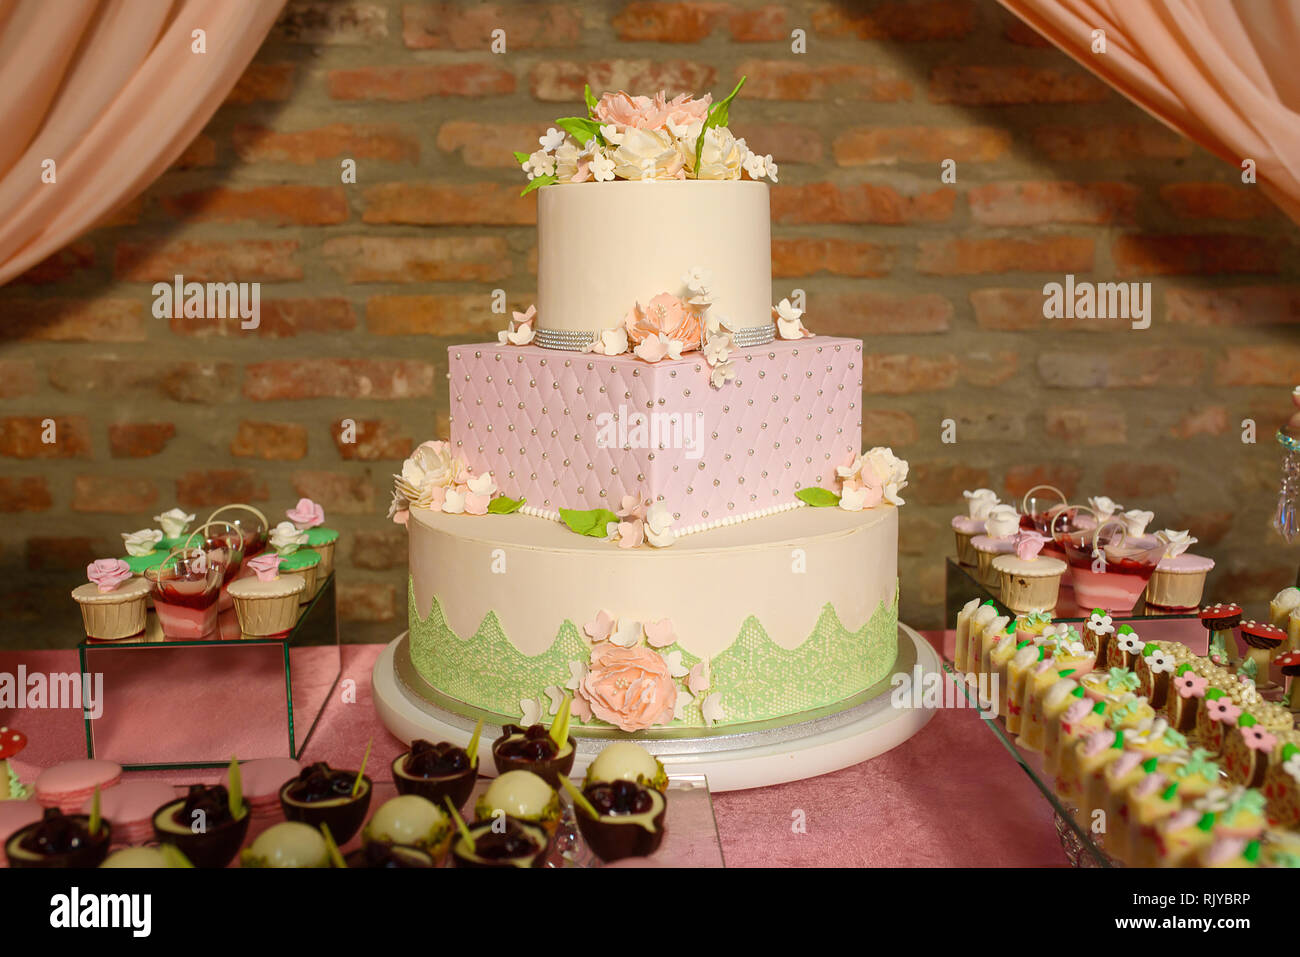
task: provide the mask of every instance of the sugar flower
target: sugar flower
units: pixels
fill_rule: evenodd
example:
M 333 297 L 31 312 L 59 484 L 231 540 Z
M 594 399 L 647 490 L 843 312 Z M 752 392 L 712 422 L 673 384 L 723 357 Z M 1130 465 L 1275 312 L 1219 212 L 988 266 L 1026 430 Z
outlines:
M 107 558 L 93 561 L 87 567 L 86 573 L 88 581 L 96 585 L 98 592 L 107 593 L 113 591 L 123 583 L 131 578 L 133 574 L 127 562 L 117 558 Z
M 802 320 L 803 310 L 793 306 L 787 298 L 783 298 L 773 309 L 773 316 L 776 321 L 778 335 L 781 339 L 788 340 L 806 338 L 812 335 L 803 325 Z
M 306 532 L 299 529 L 290 521 L 285 521 L 278 524 L 271 532 L 269 538 L 269 543 L 281 557 L 292 554 L 308 543 L 308 536 Z
M 142 529 L 135 532 L 121 533 L 128 556 L 137 557 L 149 555 L 155 551 L 156 547 L 163 537 L 163 532 L 155 529 Z
M 324 507 L 305 497 L 300 499 L 294 508 L 286 511 L 286 516 L 299 530 L 304 530 L 322 525 L 325 519 Z
M 195 514 L 185 512 L 179 508 L 174 508 L 153 517 L 154 521 L 159 523 L 165 538 L 178 538 L 185 532 L 189 524 L 195 520 Z

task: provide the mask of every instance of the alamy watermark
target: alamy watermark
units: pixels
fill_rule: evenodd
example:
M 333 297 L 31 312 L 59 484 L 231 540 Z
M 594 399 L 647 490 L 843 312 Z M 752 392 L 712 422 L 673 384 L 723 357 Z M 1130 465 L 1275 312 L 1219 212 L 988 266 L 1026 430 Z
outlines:
M 594 420 L 597 427 L 596 442 L 599 448 L 638 449 L 684 449 L 687 459 L 698 460 L 703 453 L 703 425 L 704 413 L 700 411 L 685 414 L 654 411 L 648 414 L 629 410 L 626 405 L 620 404 L 617 412 L 600 412 Z
M 1129 319 L 1133 329 L 1148 329 L 1151 322 L 1151 282 L 1118 282 L 1096 283 L 1088 281 L 1076 282 L 1073 274 L 1066 274 L 1065 283 L 1049 282 L 1043 286 L 1043 316 L 1048 319 Z
M 26 666 L 20 664 L 15 672 L 0 672 L 0 709 L 80 709 L 88 719 L 99 719 L 103 712 L 103 673 L 71 672 L 28 672 Z
M 260 282 L 186 282 L 182 274 L 175 274 L 172 283 L 156 282 L 152 288 L 154 299 L 152 314 L 159 319 L 174 318 L 215 319 L 239 318 L 241 329 L 252 330 L 260 326 Z

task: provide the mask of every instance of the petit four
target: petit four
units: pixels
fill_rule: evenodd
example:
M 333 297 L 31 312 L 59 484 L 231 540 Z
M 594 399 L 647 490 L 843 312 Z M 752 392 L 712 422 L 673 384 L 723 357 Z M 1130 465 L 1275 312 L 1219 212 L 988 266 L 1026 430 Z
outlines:
M 658 789 L 624 778 L 611 781 L 595 781 L 586 785 L 580 793 L 573 790 L 578 828 L 588 846 L 603 861 L 614 861 L 630 857 L 647 857 L 659 848 L 665 832 L 666 798 Z
M 363 869 L 370 868 L 394 869 L 417 868 L 432 868 L 437 866 L 436 860 L 427 852 L 415 847 L 392 844 L 384 842 L 370 842 L 346 855 L 346 867 Z
M 526 728 L 511 724 L 504 725 L 500 736 L 492 744 L 492 754 L 497 771 L 501 774 L 514 770 L 530 771 L 542 777 L 553 788 L 559 788 L 559 778 L 570 774 L 576 757 L 576 740 L 568 733 L 571 711 L 571 698 L 566 696 L 549 730 L 541 724 L 534 724 Z
M 539 825 L 552 835 L 556 830 L 562 815 L 562 805 L 556 791 L 543 779 L 530 771 L 516 770 L 503 773 L 493 781 L 475 803 L 476 821 L 483 822 L 501 816 L 511 817 L 524 822 Z
M 442 807 L 445 798 L 450 798 L 455 807 L 462 808 L 470 795 L 477 777 L 478 762 L 477 753 L 478 729 L 471 744 L 472 751 L 447 742 L 433 743 L 419 738 L 412 742 L 410 750 L 395 757 L 391 767 L 394 784 L 400 794 L 417 794 Z
M 543 827 L 507 816 L 501 824 L 490 821 L 479 822 L 467 827 L 465 833 L 457 834 L 451 849 L 453 866 L 467 868 L 521 868 L 542 867 L 548 854 L 550 839 Z
M 995 588 L 999 587 L 1000 577 L 992 565 L 995 557 L 1015 552 L 1015 536 L 1020 527 L 1020 516 L 1011 505 L 997 505 L 992 508 L 986 517 L 984 534 L 972 536 L 970 543 L 976 558 L 976 577 L 984 585 Z
M 667 790 L 668 778 L 664 765 L 643 747 L 631 741 L 618 741 L 607 744 L 588 767 L 584 780 L 584 788 L 593 783 L 609 783 L 621 780 L 631 781 L 663 792 Z
M 100 795 L 100 809 L 105 818 L 112 821 L 112 841 L 113 846 L 142 844 L 154 837 L 153 819 L 154 813 L 160 806 L 176 798 L 176 789 L 164 781 L 141 779 L 129 779 L 109 788 Z M 88 815 L 94 800 L 93 795 L 80 810 Z
M 207 639 L 216 635 L 218 628 L 218 605 L 225 572 L 225 564 L 216 558 L 211 558 L 208 551 L 200 547 L 185 547 L 175 550 L 161 563 L 146 570 L 145 578 L 149 583 L 160 626 L 166 638 L 173 641 Z
M 122 767 L 114 762 L 98 759 L 78 759 L 61 763 L 41 772 L 34 782 L 35 799 L 46 807 L 56 807 L 68 814 L 76 813 L 92 796 L 96 789 L 105 790 L 121 782 Z
M 1012 611 L 1020 613 L 1051 611 L 1057 603 L 1061 578 L 1066 569 L 1066 564 L 1060 560 L 1039 554 L 1046 539 L 1040 533 L 1022 531 L 1015 537 L 1014 554 L 1002 554 L 992 560 L 992 566 L 1000 577 L 1000 595 L 1002 603 Z
M 1239 657 L 1232 631 L 1241 623 L 1243 615 L 1242 609 L 1238 605 L 1231 603 L 1217 603 L 1213 605 L 1202 607 L 1199 612 L 1200 623 L 1210 632 L 1208 659 L 1213 663 L 1225 667 L 1235 662 Z

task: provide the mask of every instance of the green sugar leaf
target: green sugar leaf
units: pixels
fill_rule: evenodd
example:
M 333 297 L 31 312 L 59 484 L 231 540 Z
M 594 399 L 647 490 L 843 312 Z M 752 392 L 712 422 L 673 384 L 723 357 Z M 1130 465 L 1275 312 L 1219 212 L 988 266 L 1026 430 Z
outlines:
M 566 694 L 559 708 L 550 728 L 549 735 L 558 748 L 562 749 L 567 742 L 570 724 L 572 696 Z
M 477 723 L 474 731 L 466 750 L 471 767 L 475 767 L 477 760 L 477 753 L 484 721 L 480 718 Z
M 531 154 L 521 151 L 513 151 L 513 154 L 516 159 L 521 165 L 529 160 Z
M 473 836 L 461 815 L 455 805 L 450 795 L 444 795 L 444 801 L 454 821 L 456 826 L 467 846 L 471 854 L 476 853 L 476 843 Z
M 526 187 L 521 191 L 520 196 L 522 197 L 527 195 L 533 191 L 547 185 L 551 185 L 557 182 L 557 177 L 553 174 L 548 174 L 531 179 Z
M 594 119 L 578 117 L 567 117 L 556 120 L 556 126 L 562 129 L 581 144 L 586 145 L 593 137 L 603 142 L 600 132 L 600 123 Z
M 93 790 L 91 810 L 89 816 L 88 831 L 91 836 L 97 835 L 100 831 L 102 822 L 101 809 L 101 798 L 99 786 L 95 785 Z
M 245 810 L 242 792 L 242 776 L 237 758 L 232 756 L 228 772 L 228 801 L 231 814 L 236 821 L 243 818 Z
M 584 100 L 589 111 L 589 115 L 594 117 L 595 111 L 599 102 L 592 91 L 589 85 L 584 85 Z
M 796 497 L 807 504 L 816 507 L 832 507 L 838 505 L 841 497 L 826 489 L 818 487 L 810 487 L 796 491 Z
M 562 520 L 574 533 L 597 538 L 604 538 L 608 536 L 607 527 L 611 522 L 618 522 L 618 515 L 606 509 L 574 510 L 560 508 L 559 512 Z
M 363 756 L 363 760 L 359 769 L 351 791 L 351 796 L 354 798 L 358 795 L 363 781 L 364 773 L 370 755 L 373 742 L 373 737 L 370 738 Z
M 513 499 L 503 495 L 499 495 L 490 501 L 488 507 L 489 514 L 500 514 L 502 515 L 514 513 L 526 503 L 526 499 Z
M 1250 727 L 1255 725 L 1259 722 L 1250 712 L 1243 712 L 1237 722 L 1239 727 Z
M 320 828 L 326 847 L 328 856 L 333 867 L 337 868 L 346 869 L 347 865 L 330 830 L 327 822 L 322 822 Z
M 582 809 L 593 820 L 599 819 L 600 814 L 580 790 L 565 776 L 560 776 L 560 783 L 568 793 L 576 806 Z
M 729 121 L 729 105 L 736 96 L 748 77 L 742 76 L 730 94 L 722 100 L 712 104 L 702 126 L 696 147 L 695 170 L 699 169 L 706 132 L 711 128 L 727 126 Z

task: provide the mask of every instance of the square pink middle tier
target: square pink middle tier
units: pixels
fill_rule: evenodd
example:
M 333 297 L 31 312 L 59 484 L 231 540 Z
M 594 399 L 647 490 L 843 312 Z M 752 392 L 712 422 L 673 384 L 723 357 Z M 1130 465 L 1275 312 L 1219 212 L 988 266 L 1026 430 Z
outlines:
M 607 356 L 492 343 L 449 347 L 451 437 L 454 449 L 477 472 L 490 470 L 502 492 L 540 510 L 607 508 L 617 512 L 624 494 L 664 501 L 673 512 L 678 534 L 791 505 L 799 488 L 834 486 L 837 466 L 848 463 L 861 449 L 862 343 L 856 339 L 815 337 L 736 350 L 731 357 L 737 375 L 719 388 L 710 387 L 709 368 L 699 353 L 651 364 L 631 355 Z

